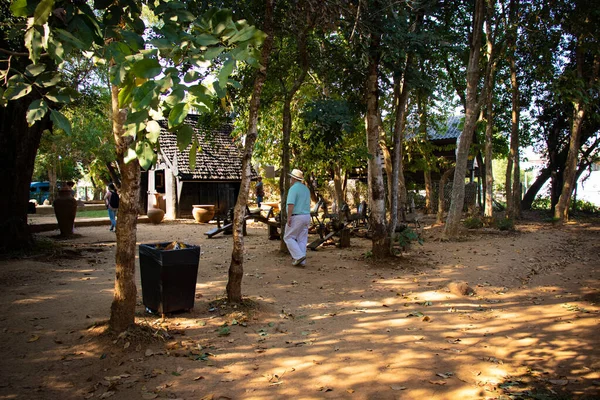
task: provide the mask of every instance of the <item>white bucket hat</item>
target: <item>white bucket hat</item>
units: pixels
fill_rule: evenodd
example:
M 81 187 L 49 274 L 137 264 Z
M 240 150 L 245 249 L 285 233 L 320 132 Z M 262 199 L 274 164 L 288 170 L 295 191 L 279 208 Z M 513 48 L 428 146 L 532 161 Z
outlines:
M 299 181 L 303 181 L 304 180 L 302 171 L 298 169 L 293 169 L 289 176 Z

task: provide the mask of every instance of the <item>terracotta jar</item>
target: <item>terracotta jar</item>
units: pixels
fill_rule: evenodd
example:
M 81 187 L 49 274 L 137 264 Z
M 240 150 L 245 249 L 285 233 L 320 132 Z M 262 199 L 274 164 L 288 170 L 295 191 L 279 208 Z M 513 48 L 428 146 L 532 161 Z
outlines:
M 159 198 L 160 194 L 156 193 L 155 196 L 155 201 L 152 207 L 148 209 L 147 214 L 148 219 L 149 219 L 152 224 L 160 224 L 163 220 L 165 213 L 165 211 L 160 208 L 159 205 Z
M 59 227 L 62 236 L 72 235 L 77 209 L 77 201 L 74 199 L 71 188 L 60 188 L 58 192 L 58 197 L 54 200 L 53 205 L 55 214 Z
M 193 205 L 192 213 L 196 222 L 201 223 L 206 223 L 213 219 L 215 212 L 215 205 Z

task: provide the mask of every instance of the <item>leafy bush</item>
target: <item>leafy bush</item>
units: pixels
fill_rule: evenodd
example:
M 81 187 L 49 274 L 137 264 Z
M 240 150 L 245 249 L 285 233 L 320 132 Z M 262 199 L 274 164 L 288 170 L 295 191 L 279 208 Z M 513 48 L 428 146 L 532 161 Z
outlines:
M 543 197 L 538 195 L 534 201 L 533 200 L 531 208 L 534 210 L 550 210 L 551 208 L 551 199 L 547 197 Z
M 574 210 L 580 211 L 586 213 L 600 213 L 600 208 L 598 207 L 594 204 L 590 202 L 582 200 L 578 200 L 574 201 L 571 201 L 571 209 Z
M 501 231 L 511 231 L 515 229 L 514 227 L 514 223 L 513 219 L 507 218 L 498 218 L 496 221 L 496 228 Z
M 470 217 L 466 219 L 465 220 L 463 224 L 468 229 L 478 229 L 483 227 L 483 221 L 478 217 Z

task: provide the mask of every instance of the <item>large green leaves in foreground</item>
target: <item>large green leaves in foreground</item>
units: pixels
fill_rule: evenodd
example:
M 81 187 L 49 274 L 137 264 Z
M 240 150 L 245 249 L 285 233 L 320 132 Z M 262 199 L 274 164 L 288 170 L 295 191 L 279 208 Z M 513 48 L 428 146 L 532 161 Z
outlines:
M 213 112 L 214 96 L 225 97 L 228 85 L 240 86 L 231 76 L 242 61 L 257 67 L 258 47 L 264 38 L 264 34 L 244 21 L 234 21 L 230 10 L 214 9 L 197 18 L 187 10 L 185 3 L 169 1 L 95 0 L 93 8 L 85 2 L 51 0 L 14 0 L 10 8 L 14 15 L 24 18 L 25 42 L 31 63 L 24 71 L 0 71 L 0 78 L 9 78 L 0 98 L 1 102 L 18 99 L 36 90 L 40 99 L 31 103 L 26 117 L 30 126 L 49 113 L 56 126 L 66 131 L 70 130 L 69 122 L 59 110 L 60 104 L 72 101 L 76 88 L 66 88 L 61 75 L 68 54 L 80 54 L 93 60 L 96 65 L 110 65 L 110 82 L 119 88 L 119 108 L 128 110 L 124 132 L 135 140 L 128 153 L 127 160 L 137 158 L 143 168 L 149 168 L 155 160 L 155 150 L 159 132 L 158 121 L 166 120 L 168 128 L 178 134 L 178 145 L 183 150 L 192 142 L 190 159 L 194 161 L 198 146 L 184 120 L 190 111 Z M 161 22 L 151 25 L 148 20 Z

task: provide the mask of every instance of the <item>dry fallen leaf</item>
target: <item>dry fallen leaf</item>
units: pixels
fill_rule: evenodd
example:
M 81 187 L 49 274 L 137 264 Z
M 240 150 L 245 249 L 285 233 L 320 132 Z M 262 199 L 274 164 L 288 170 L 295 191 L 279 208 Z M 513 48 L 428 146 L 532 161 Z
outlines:
M 391 386 L 392 390 L 400 391 L 401 390 L 406 390 L 407 388 L 408 387 L 397 385 L 393 385 Z
M 567 385 L 570 382 L 567 380 L 548 380 L 548 382 L 554 385 L 563 386 Z
M 196 377 L 192 380 L 196 381 L 200 380 L 205 379 L 204 376 L 198 376 Z
M 33 335 L 26 341 L 29 343 L 35 342 L 36 341 L 40 339 L 41 338 L 37 335 Z
M 429 383 L 439 385 L 445 385 L 446 383 L 446 381 L 444 380 L 434 380 L 436 381 L 430 380 Z
M 346 389 L 347 392 L 351 394 L 355 392 L 355 390 L 353 389 Z
M 150 400 L 154 399 L 158 397 L 158 395 L 154 393 L 151 393 L 147 392 L 142 394 L 142 399 L 146 400 Z

